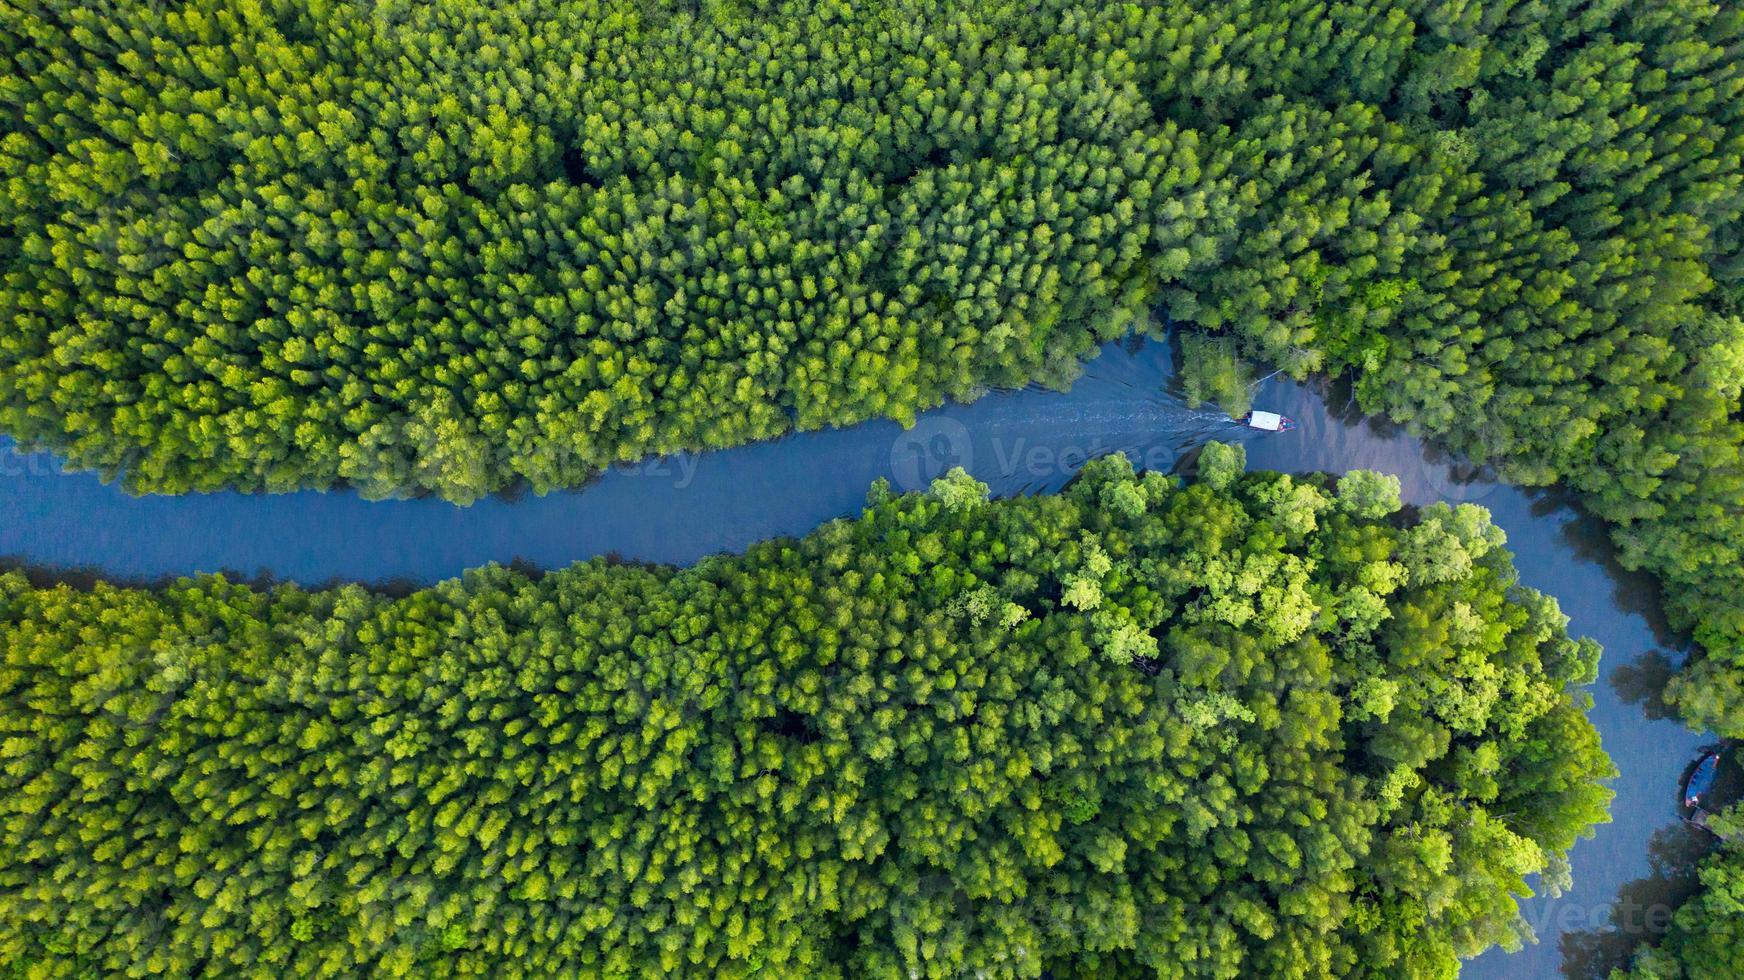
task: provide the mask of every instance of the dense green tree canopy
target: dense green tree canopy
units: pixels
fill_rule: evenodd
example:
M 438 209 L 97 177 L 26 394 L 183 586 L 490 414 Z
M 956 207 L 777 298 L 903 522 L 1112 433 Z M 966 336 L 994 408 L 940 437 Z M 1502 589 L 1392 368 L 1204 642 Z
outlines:
M 1 13 L 0 271 L 8 277 L 0 306 L 0 424 L 146 489 L 322 487 L 344 479 L 375 495 L 426 489 L 463 501 L 522 480 L 540 489 L 575 484 L 610 462 L 883 415 L 906 419 L 949 394 L 1069 374 L 1094 344 L 1123 328 L 1146 290 L 1150 205 L 1195 181 L 1193 136 L 1156 125 L 1126 54 L 1032 50 L 1054 20 L 1019 6 L 943 12 L 931 4 L 793 4 L 774 12 L 588 0 L 556 2 L 221 0 L 114 5 L 50 0 Z
M 150 490 L 355 485 L 374 495 L 427 489 L 462 502 L 518 481 L 539 489 L 576 484 L 612 461 L 917 410 L 994 385 L 1060 380 L 1149 301 L 1289 370 L 1351 369 L 1363 402 L 1529 483 L 1569 480 L 1619 531 L 1624 559 L 1664 577 L 1672 610 L 1710 655 L 1674 695 L 1694 721 L 1744 733 L 1744 427 L 1734 416 L 1743 379 L 1744 8 L 1701 0 L 1529 0 L 1113 4 L 1066 0 L 774 4 L 436 0 L 163 0 L 145 5 L 32 0 L 0 13 L 0 429 Z
M 1418 525 L 1386 516 L 1385 487 L 1257 473 L 1183 488 L 1115 459 L 1097 462 L 1065 495 L 994 502 L 960 472 L 915 496 L 874 493 L 863 516 L 681 571 L 587 563 L 537 578 L 492 567 L 396 601 L 361 589 L 252 591 L 209 577 L 158 590 L 34 588 L 15 573 L 0 582 L 0 965 L 32 975 L 937 976 L 1452 976 L 1458 958 L 1519 937 L 1514 898 L 1605 811 L 1609 765 L 1584 714 L 1598 649 L 1570 639 L 1554 601 L 1520 586 L 1481 511 L 1437 509 Z M 1425 571 L 1407 543 L 1433 521 L 1471 560 Z
M 658 0 L 157 0 L 151 3 L 27 0 L 0 9 L 0 429 L 149 490 L 354 485 L 375 496 L 427 490 L 461 502 L 509 485 L 572 486 L 613 461 L 918 410 L 995 385 L 1066 381 L 1080 358 L 1154 300 L 1206 332 L 1206 394 L 1230 387 L 1229 347 L 1292 371 L 1350 370 L 1364 404 L 1530 484 L 1567 480 L 1618 530 L 1624 560 L 1663 577 L 1671 610 L 1708 654 L 1672 695 L 1696 723 L 1744 732 L 1744 427 L 1735 416 L 1743 377 L 1744 7 L 1705 0 L 1400 0 L 1118 4 L 1083 0 L 669 3 Z
M 1373 402 L 1487 457 L 1516 458 L 1523 475 L 1565 473 L 1597 454 L 1654 478 L 1670 464 L 1631 432 L 1675 403 L 1693 358 L 1735 359 L 1732 321 L 1710 322 L 1702 304 L 1739 283 L 1740 13 L 1698 1 L 1326 4 L 1265 0 L 1210 5 L 1081 3 L 712 3 L 198 0 L 123 5 L 34 0 L 0 14 L 6 97 L 0 101 L 0 267 L 5 273 L 0 379 L 5 428 L 149 488 L 322 486 L 345 479 L 379 494 L 424 487 L 463 500 L 516 481 L 562 486 L 613 460 L 918 409 L 987 385 L 1060 378 L 1150 298 L 1289 367 L 1359 366 Z

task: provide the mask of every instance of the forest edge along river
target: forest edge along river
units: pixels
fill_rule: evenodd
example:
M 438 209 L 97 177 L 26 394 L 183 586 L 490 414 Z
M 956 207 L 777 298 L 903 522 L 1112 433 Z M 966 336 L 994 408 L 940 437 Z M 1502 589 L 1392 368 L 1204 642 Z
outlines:
M 1057 490 L 1090 458 L 1122 450 L 1142 469 L 1172 470 L 1210 438 L 1245 444 L 1250 468 L 1299 473 L 1371 469 L 1399 476 L 1406 503 L 1473 502 L 1487 507 L 1506 535 L 1523 583 L 1555 596 L 1570 619 L 1570 633 L 1600 641 L 1605 651 L 1591 715 L 1618 770 L 1611 820 L 1571 852 L 1573 885 L 1560 896 L 1527 899 L 1521 912 L 1540 940 L 1515 954 L 1496 949 L 1467 963 L 1464 976 L 1484 978 L 1603 975 L 1632 944 L 1666 923 L 1706 838 L 1681 820 L 1679 777 L 1710 741 L 1682 727 L 1658 702 L 1658 691 L 1677 654 L 1658 617 L 1652 582 L 1616 568 L 1602 524 L 1578 513 L 1553 491 L 1527 492 L 1474 474 L 1391 424 L 1364 418 L 1328 388 L 1271 378 L 1256 392 L 1255 405 L 1293 420 L 1290 431 L 1264 432 L 1210 409 L 1188 410 L 1174 391 L 1170 347 L 1134 339 L 1104 346 L 1069 392 L 1022 389 L 925 412 L 909 430 L 887 421 L 806 433 L 729 450 L 662 458 L 613 469 L 583 489 L 539 497 L 491 498 L 463 508 L 435 499 L 367 501 L 348 491 L 257 495 L 230 493 L 134 497 L 88 473 L 64 473 L 52 457 L 0 448 L 0 558 L 48 574 L 88 573 L 132 582 L 206 572 L 317 585 L 335 581 L 423 585 L 486 563 L 518 560 L 548 569 L 608 553 L 636 561 L 683 564 L 775 536 L 798 535 L 858 510 L 871 483 L 882 476 L 900 490 L 916 490 L 959 464 L 1001 495 Z

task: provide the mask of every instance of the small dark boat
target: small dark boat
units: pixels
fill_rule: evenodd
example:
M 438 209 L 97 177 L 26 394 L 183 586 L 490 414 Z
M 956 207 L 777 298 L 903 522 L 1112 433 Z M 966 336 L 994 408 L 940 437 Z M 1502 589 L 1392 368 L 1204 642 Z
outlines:
M 1720 752 L 1709 752 L 1699 761 L 1686 783 L 1683 799 L 1684 807 L 1695 808 L 1700 805 L 1705 794 L 1711 790 L 1717 777 Z
M 1289 431 L 1295 428 L 1295 422 L 1280 414 L 1264 411 L 1253 411 L 1239 420 L 1247 426 L 1259 430 L 1272 432 Z

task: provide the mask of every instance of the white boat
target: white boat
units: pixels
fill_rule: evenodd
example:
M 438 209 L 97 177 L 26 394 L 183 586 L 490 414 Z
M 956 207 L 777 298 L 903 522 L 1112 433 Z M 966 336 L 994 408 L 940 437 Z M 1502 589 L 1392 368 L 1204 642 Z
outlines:
M 1260 411 L 1252 411 L 1241 420 L 1247 426 L 1254 429 L 1271 432 L 1289 431 L 1295 427 L 1295 423 L 1286 417 L 1274 412 Z

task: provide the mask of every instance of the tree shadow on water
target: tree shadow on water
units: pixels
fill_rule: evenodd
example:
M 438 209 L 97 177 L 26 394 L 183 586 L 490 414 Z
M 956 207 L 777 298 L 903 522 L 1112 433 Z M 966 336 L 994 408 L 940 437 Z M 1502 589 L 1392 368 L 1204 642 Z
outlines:
M 1644 571 L 1625 568 L 1618 559 L 1616 546 L 1607 523 L 1586 511 L 1575 496 L 1566 489 L 1560 487 L 1535 491 L 1532 503 L 1532 515 L 1541 519 L 1564 507 L 1573 511 L 1574 519 L 1565 522 L 1560 535 L 1579 560 L 1599 566 L 1612 584 L 1612 602 L 1619 611 L 1641 617 L 1652 632 L 1655 642 L 1664 647 L 1681 648 L 1687 645 L 1689 639 L 1672 628 L 1664 612 L 1661 589 L 1656 579 Z
M 251 572 L 221 567 L 211 572 L 148 574 L 116 574 L 99 566 L 57 564 L 36 562 L 14 555 L 0 555 L 0 573 L 15 572 L 22 574 L 33 589 L 47 590 L 62 586 L 88 593 L 104 587 L 158 592 L 219 576 L 229 583 L 265 593 L 281 588 L 293 588 L 314 593 L 356 583 L 374 594 L 389 598 L 404 598 L 428 587 L 429 583 L 412 576 L 399 575 L 371 580 L 354 580 L 338 576 L 306 584 L 283 578 L 264 567 Z
M 20 555 L 0 555 L 0 573 L 15 572 L 22 574 L 32 588 L 45 590 L 64 585 L 78 591 L 90 592 L 100 587 L 125 588 L 143 590 L 161 590 L 170 588 L 185 580 L 198 579 L 206 576 L 185 574 L 116 574 L 96 565 L 44 563 L 28 560 Z M 228 582 L 261 591 L 270 591 L 282 581 L 269 570 L 262 568 L 250 573 L 224 567 L 211 574 L 222 575 Z
M 1670 655 L 1660 650 L 1653 650 L 1642 654 L 1633 661 L 1619 665 L 1610 672 L 1608 679 L 1610 684 L 1624 703 L 1640 706 L 1647 719 L 1656 721 L 1678 719 L 1678 713 L 1663 699 L 1667 683 L 1679 668 Z
M 1566 931 L 1560 936 L 1561 972 L 1569 980 L 1605 980 L 1613 969 L 1627 967 L 1640 946 L 1656 941 L 1666 932 L 1676 909 L 1698 891 L 1697 864 L 1717 843 L 1712 835 L 1681 822 L 1656 830 L 1649 845 L 1651 874 L 1623 885 L 1610 912 L 1610 922 L 1602 928 Z

